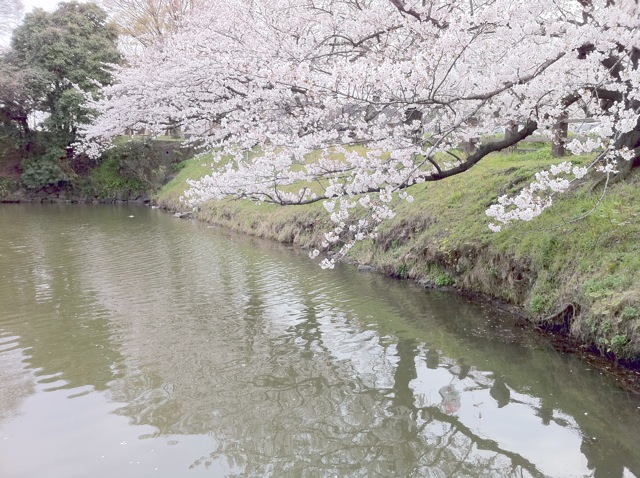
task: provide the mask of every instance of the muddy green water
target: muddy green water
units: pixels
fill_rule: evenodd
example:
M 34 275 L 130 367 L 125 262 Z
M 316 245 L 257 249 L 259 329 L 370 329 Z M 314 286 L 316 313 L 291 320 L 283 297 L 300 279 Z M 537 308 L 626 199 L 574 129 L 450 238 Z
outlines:
M 538 337 L 510 325 L 508 317 L 450 294 L 431 292 L 345 267 L 323 271 L 303 253 L 223 232 L 143 207 L 0 205 L 0 478 L 140 477 L 423 477 L 640 477 L 640 401 L 578 359 L 551 351 Z

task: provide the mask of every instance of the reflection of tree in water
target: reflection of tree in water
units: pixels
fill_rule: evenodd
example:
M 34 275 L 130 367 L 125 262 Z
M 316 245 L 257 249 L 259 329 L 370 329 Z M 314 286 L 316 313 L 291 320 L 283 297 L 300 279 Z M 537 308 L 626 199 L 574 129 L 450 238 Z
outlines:
M 85 231 L 64 214 L 63 209 L 53 208 L 32 210 L 34 215 L 10 216 L 12 227 L 3 231 L 2 238 L 7 243 L 7 252 L 0 262 L 0 269 L 5 277 L 0 292 L 0 322 L 4 323 L 3 313 L 10 319 L 8 326 L 22 349 L 26 350 L 24 361 L 39 380 L 56 381 L 56 386 L 70 389 L 90 385 L 97 390 L 107 390 L 109 381 L 123 373 L 117 366 L 122 358 L 114 341 L 105 310 L 97 304 L 95 292 L 84 282 L 82 273 L 87 266 L 86 255 L 95 255 L 93 237 L 82 235 Z M 66 230 L 74 230 L 76 234 L 65 236 Z
M 624 474 L 624 463 L 628 460 L 620 450 L 613 450 L 608 447 L 604 447 L 594 437 L 585 436 L 582 443 L 581 450 L 588 459 L 588 465 L 590 469 L 594 470 L 593 478 L 623 478 Z
M 118 410 L 135 424 L 154 425 L 157 437 L 209 434 L 218 444 L 212 452 L 194 461 L 193 467 L 204 467 L 215 461 L 227 462 L 237 476 L 543 476 L 542 465 L 529 457 L 526 446 L 489 438 L 486 430 L 465 421 L 464 411 L 485 412 L 469 400 L 469 393 L 483 394 L 485 405 L 508 414 L 512 408 L 521 406 L 541 426 L 558 427 L 583 437 L 581 450 L 595 476 L 622 478 L 625 466 L 637 472 L 637 459 L 625 453 L 631 441 L 623 435 L 626 428 L 618 423 L 608 435 L 591 431 L 596 423 L 606 427 L 613 414 L 584 413 L 586 400 L 579 396 L 586 388 L 579 383 L 565 391 L 553 376 L 567 365 L 543 360 L 532 365 L 545 369 L 544 375 L 523 366 L 532 352 L 490 342 L 483 346 L 463 337 L 454 354 L 445 346 L 453 335 L 433 325 L 445 339 L 430 347 L 413 332 L 403 335 L 385 327 L 385 314 L 419 318 L 439 316 L 431 302 L 410 299 L 400 313 L 386 306 L 405 300 L 394 296 L 396 288 L 376 286 L 375 292 L 344 287 L 344 297 L 317 279 L 317 269 L 310 265 L 309 277 L 253 250 L 243 255 L 213 243 L 204 246 L 180 238 L 159 240 L 142 224 L 135 237 L 145 246 L 135 254 L 134 241 L 123 236 L 120 244 L 111 244 L 109 235 L 93 234 L 87 245 L 72 242 L 58 249 L 53 242 L 32 249 L 59 254 L 39 263 L 54 272 L 39 275 L 23 268 L 11 275 L 21 281 L 10 297 L 37 289 L 36 279 L 45 279 L 54 295 L 76 300 L 86 290 L 96 292 L 83 301 L 65 304 L 66 320 L 50 320 L 39 330 L 20 325 L 21 345 L 34 345 L 27 364 L 48 373 L 58 372 L 71 385 L 91 384 L 125 405 Z M 125 244 L 129 245 L 128 264 L 137 259 L 162 258 L 152 270 L 154 291 L 136 285 L 146 283 L 144 271 L 123 273 L 118 262 L 110 263 L 112 255 Z M 477 327 L 458 302 L 442 304 L 457 318 L 446 326 L 475 331 Z M 96 301 L 105 312 L 99 320 L 80 320 L 76 316 Z M 51 358 L 54 337 L 60 337 L 65 352 Z M 370 297 L 364 305 L 351 305 L 351 297 Z M 370 317 L 373 328 L 350 317 Z M 421 379 L 430 381 L 427 392 L 418 386 Z M 51 301 L 43 300 L 41 306 L 50 315 Z M 621 436 L 620 447 L 609 438 L 616 433 Z M 67 249 L 76 251 L 70 259 Z
M 398 347 L 399 362 L 396 370 L 395 393 L 407 407 L 410 426 L 413 431 L 407 438 L 405 448 L 412 449 L 415 444 L 424 443 L 425 447 L 415 447 L 418 452 L 412 456 L 415 465 L 412 476 L 523 476 L 523 471 L 532 476 L 544 476 L 533 464 L 518 454 L 503 449 L 494 441 L 485 439 L 461 423 L 459 419 L 437 405 L 416 406 L 417 401 L 411 383 L 417 377 L 415 363 L 420 351 L 412 341 L 400 340 Z M 435 350 L 428 350 L 424 355 L 424 361 L 427 368 L 432 369 L 441 366 L 439 356 Z M 459 368 L 458 377 L 466 378 L 471 369 L 463 365 Z M 442 388 L 448 389 L 446 393 L 454 393 L 455 387 L 448 385 Z M 398 373 L 406 369 L 409 373 Z M 457 400 L 461 399 L 457 393 Z
M 498 408 L 501 408 L 507 405 L 510 401 L 510 391 L 507 387 L 502 377 L 496 377 L 494 382 L 490 389 L 490 395 L 494 398 L 497 403 Z
M 278 318 L 281 305 L 274 301 L 260 274 L 245 274 L 245 289 L 235 295 L 244 297 L 243 313 L 216 323 L 215 330 L 181 330 L 183 343 L 177 344 L 162 330 L 157 337 L 147 335 L 150 347 L 144 350 L 145 359 L 154 366 L 113 385 L 113 398 L 126 404 L 118 413 L 132 417 L 133 423 L 154 425 L 158 430 L 156 436 L 183 434 L 210 434 L 218 444 L 214 451 L 193 461 L 193 467 L 206 467 L 215 462 L 226 462 L 237 476 L 535 476 L 545 476 L 537 464 L 464 423 L 457 413 L 448 413 L 442 407 L 440 394 L 423 400 L 414 386 L 419 366 L 435 374 L 444 374 L 458 393 L 465 387 L 485 393 L 501 409 L 516 401 L 504 375 L 480 371 L 461 360 L 455 361 L 411 339 L 380 336 L 364 329 L 331 304 L 323 305 L 304 292 L 288 296 L 288 319 Z M 554 415 L 554 408 L 541 400 L 539 406 L 531 406 L 531 416 L 538 414 L 541 423 L 554 423 L 562 427 L 576 426 Z M 277 286 L 289 292 L 297 287 L 281 274 L 274 274 L 282 283 Z
M 12 336 L 0 329 L 0 424 L 10 417 L 15 416 L 23 400 L 34 392 L 34 388 L 30 374 L 24 372 L 26 368 L 24 363 L 26 359 L 21 349 L 11 347 L 18 344 L 18 337 Z
M 161 435 L 209 432 L 219 446 L 209 455 L 197 459 L 192 466 L 205 466 L 219 460 L 228 462 L 239 476 L 519 476 L 542 476 L 535 466 L 518 454 L 503 449 L 495 442 L 482 438 L 456 418 L 443 412 L 437 403 L 419 407 L 411 383 L 416 377 L 416 363 L 422 361 L 417 344 L 410 340 L 399 340 L 395 343 L 371 345 L 367 357 L 352 356 L 351 360 L 337 359 L 332 351 L 346 345 L 325 333 L 330 325 L 348 327 L 348 320 L 339 325 L 336 317 L 309 315 L 308 320 L 294 323 L 284 335 L 269 336 L 258 318 L 251 330 L 256 332 L 250 341 L 253 354 L 241 364 L 249 329 L 238 330 L 226 329 L 224 343 L 210 343 L 216 336 L 209 336 L 206 348 L 192 343 L 192 350 L 210 374 L 195 386 L 180 382 L 175 373 L 163 369 L 161 376 L 141 376 L 118 389 L 127 396 L 116 397 L 129 403 L 118 412 L 134 417 L 134 422 L 155 425 Z M 352 365 L 359 361 L 387 374 L 391 386 L 371 386 L 363 368 Z M 428 365 L 442 367 L 441 358 L 432 350 Z M 234 342 L 244 349 L 237 357 L 227 349 Z M 171 374 L 173 386 L 167 387 L 167 374 Z

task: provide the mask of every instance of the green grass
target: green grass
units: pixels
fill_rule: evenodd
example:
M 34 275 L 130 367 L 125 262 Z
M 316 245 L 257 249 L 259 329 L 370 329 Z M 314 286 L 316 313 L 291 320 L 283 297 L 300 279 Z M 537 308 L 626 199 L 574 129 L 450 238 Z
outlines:
M 531 314 L 532 321 L 551 315 L 570 303 L 578 305 L 581 312 L 571 325 L 571 333 L 586 343 L 596 344 L 603 352 L 640 360 L 640 172 L 636 171 L 628 178 L 610 186 L 603 201 L 597 204 L 602 190 L 594 185 L 594 179 L 587 178 L 570 193 L 558 197 L 553 207 L 531 222 L 515 224 L 498 233 L 490 232 L 485 211 L 501 194 L 514 194 L 529 181 L 536 172 L 556 162 L 547 146 L 531 153 L 492 154 L 468 172 L 443 181 L 413 186 L 409 192 L 415 197 L 412 204 L 401 202 L 395 206 L 396 217 L 381 227 L 377 241 L 360 243 L 352 250 L 351 257 L 357 262 L 370 264 L 387 274 L 402 278 L 421 279 L 440 285 L 450 285 L 500 298 L 519 305 Z M 249 202 L 224 200 L 203 205 L 198 214 L 201 219 L 230 227 L 239 231 L 306 246 L 318 246 L 328 225 L 322 204 L 300 207 L 258 206 Z M 161 190 L 157 197 L 158 204 L 173 209 L 183 208 L 178 199 L 186 189 L 186 178 L 200 178 L 209 171 L 209 158 L 187 160 L 174 179 Z M 567 158 L 579 164 L 589 161 L 589 157 Z M 593 209 L 591 213 L 581 220 L 574 219 Z
M 166 184 L 162 188 L 156 199 L 174 208 L 178 208 L 180 204 L 180 198 L 188 188 L 187 180 L 200 178 L 211 172 L 212 155 L 204 155 L 184 161 L 174 167 L 178 172 L 176 176 Z

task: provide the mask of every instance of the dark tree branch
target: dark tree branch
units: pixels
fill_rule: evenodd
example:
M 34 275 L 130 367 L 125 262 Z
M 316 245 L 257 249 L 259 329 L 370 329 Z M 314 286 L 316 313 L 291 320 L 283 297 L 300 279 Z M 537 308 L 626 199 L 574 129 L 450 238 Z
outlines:
M 514 145 L 523 139 L 533 134 L 538 129 L 537 121 L 529 120 L 521 130 L 500 141 L 482 143 L 475 152 L 457 166 L 451 169 L 443 170 L 438 165 L 434 165 L 435 172 L 421 177 L 425 182 L 438 181 L 451 177 L 464 172 L 468 170 L 488 155 L 493 152 L 501 151 Z M 282 205 L 305 205 L 328 199 L 330 198 L 326 196 L 319 196 L 314 198 L 300 199 L 293 201 L 287 200 L 267 201 Z M 377 187 L 361 191 L 361 194 L 375 193 L 383 190 L 385 188 Z M 398 190 L 405 189 L 413 184 L 407 181 L 395 187 Z M 431 157 L 425 160 L 433 165 L 435 163 Z
M 517 85 L 525 84 L 541 74 L 543 72 L 549 67 L 566 55 L 566 52 L 561 52 L 553 58 L 549 59 L 540 65 L 535 71 L 528 75 L 526 75 L 513 82 L 505 82 L 503 86 L 490 92 L 475 95 L 471 95 L 460 98 L 462 100 L 487 100 Z
M 429 15 L 425 15 L 421 14 L 415 10 L 410 8 L 406 7 L 404 0 L 389 0 L 401 13 L 409 15 L 422 22 L 429 22 L 435 26 L 440 29 L 444 29 L 448 27 L 448 23 L 439 21 L 435 19 Z
M 437 172 L 425 177 L 425 181 L 435 181 L 444 179 L 461 173 L 466 171 L 476 164 L 490 153 L 503 150 L 514 145 L 523 139 L 533 134 L 537 129 L 537 121 L 529 120 L 523 129 L 504 139 L 499 141 L 484 143 L 481 144 L 474 153 L 467 157 L 465 161 L 459 165 L 453 168 L 445 170 L 439 173 Z

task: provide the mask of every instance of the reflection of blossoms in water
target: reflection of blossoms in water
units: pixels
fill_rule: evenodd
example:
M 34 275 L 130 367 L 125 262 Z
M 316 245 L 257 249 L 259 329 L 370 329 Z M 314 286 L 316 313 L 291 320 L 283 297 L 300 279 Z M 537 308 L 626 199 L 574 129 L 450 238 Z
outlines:
M 453 385 L 448 385 L 439 389 L 439 393 L 443 399 L 442 404 L 443 409 L 445 413 L 449 414 L 453 414 L 460 408 L 461 404 L 461 398 L 460 394 Z

